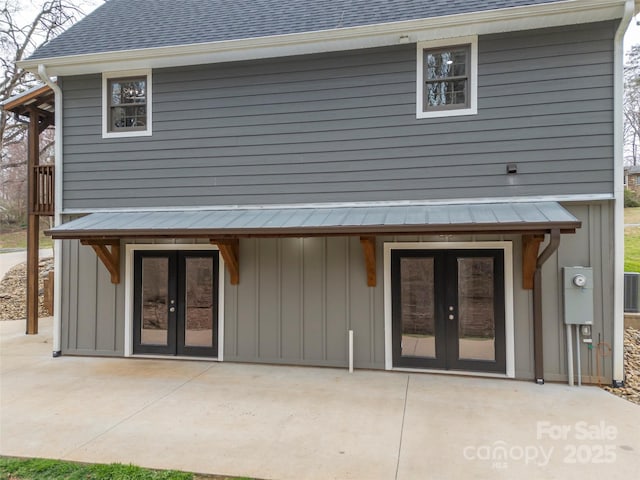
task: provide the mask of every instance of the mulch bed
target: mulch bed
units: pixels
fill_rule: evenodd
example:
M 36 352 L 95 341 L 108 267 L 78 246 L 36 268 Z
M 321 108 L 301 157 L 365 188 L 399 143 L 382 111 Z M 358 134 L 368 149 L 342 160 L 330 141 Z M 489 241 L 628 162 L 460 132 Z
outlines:
M 5 276 L 0 283 L 0 321 L 7 320 L 17 320 L 26 318 L 26 280 L 27 276 L 26 271 L 26 263 L 22 263 L 12 268 Z M 44 294 L 44 279 L 53 268 L 53 258 L 47 258 L 40 261 L 39 266 L 39 317 L 45 317 L 51 315 L 44 308 L 43 304 Z

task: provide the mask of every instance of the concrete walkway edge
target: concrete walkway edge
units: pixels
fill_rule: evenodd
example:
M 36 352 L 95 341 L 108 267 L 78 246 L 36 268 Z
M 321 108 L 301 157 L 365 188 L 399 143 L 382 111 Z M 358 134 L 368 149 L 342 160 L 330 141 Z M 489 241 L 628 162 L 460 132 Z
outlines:
M 2 280 L 8 271 L 15 266 L 21 263 L 26 262 L 27 258 L 26 254 L 26 250 L 22 250 L 22 251 L 3 253 L 0 254 L 0 280 Z M 53 256 L 53 249 L 40 249 L 39 252 L 39 258 L 41 259 L 48 258 Z

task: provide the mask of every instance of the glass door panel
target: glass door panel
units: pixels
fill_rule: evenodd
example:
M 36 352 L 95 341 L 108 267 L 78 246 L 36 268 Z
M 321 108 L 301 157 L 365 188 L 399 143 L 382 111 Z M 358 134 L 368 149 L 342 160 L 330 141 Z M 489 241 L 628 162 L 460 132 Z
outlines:
M 142 278 L 141 300 L 142 308 L 142 319 L 140 326 L 140 344 L 145 345 L 155 345 L 168 346 L 169 317 L 169 296 L 168 292 L 169 274 L 169 258 L 142 258 L 141 272 Z
M 392 295 L 392 338 L 394 366 L 422 368 L 444 368 L 446 349 L 444 331 L 445 326 L 442 321 L 442 283 L 440 279 L 442 272 L 442 254 L 438 252 L 429 252 L 421 250 L 394 250 L 391 257 Z
M 213 335 L 214 307 L 213 303 L 214 295 L 213 289 L 214 285 L 214 266 L 212 257 L 187 257 L 185 261 L 185 323 L 184 328 L 185 346 L 209 347 L 213 346 Z
M 175 252 L 165 251 L 136 251 L 134 255 L 134 302 L 133 353 L 164 354 L 176 355 L 176 321 L 177 309 L 175 292 L 176 284 L 175 276 L 176 266 L 176 257 Z
M 402 333 L 401 344 L 401 356 L 436 358 L 435 334 L 434 269 L 434 258 L 415 258 L 407 257 L 400 260 L 401 293 L 400 297 Z
M 495 361 L 495 332 L 494 291 L 494 259 L 490 257 L 480 257 L 462 258 L 457 258 L 458 292 L 458 359 Z

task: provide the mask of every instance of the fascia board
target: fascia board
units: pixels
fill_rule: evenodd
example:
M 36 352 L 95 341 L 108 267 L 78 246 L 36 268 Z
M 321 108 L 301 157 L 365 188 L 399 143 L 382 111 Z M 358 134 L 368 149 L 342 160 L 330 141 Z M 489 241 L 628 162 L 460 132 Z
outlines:
M 36 71 L 39 64 L 45 64 L 51 75 L 74 75 L 135 68 L 159 68 L 287 56 L 375 47 L 469 35 L 480 35 L 593 22 L 621 18 L 624 5 L 623 0 L 566 0 L 560 2 L 439 17 L 358 27 L 226 41 L 79 55 L 17 61 L 17 66 L 29 71 Z

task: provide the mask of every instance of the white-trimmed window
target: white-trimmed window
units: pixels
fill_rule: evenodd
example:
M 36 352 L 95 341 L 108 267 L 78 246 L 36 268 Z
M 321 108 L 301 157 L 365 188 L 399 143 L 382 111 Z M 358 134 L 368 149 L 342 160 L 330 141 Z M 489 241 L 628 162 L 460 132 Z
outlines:
M 417 43 L 417 99 L 416 112 L 417 118 L 427 118 L 477 114 L 477 36 L 421 42 Z
M 102 82 L 103 97 L 102 102 L 102 128 L 103 138 L 119 137 L 147 136 L 152 134 L 152 82 L 151 69 L 120 72 L 103 73 Z

